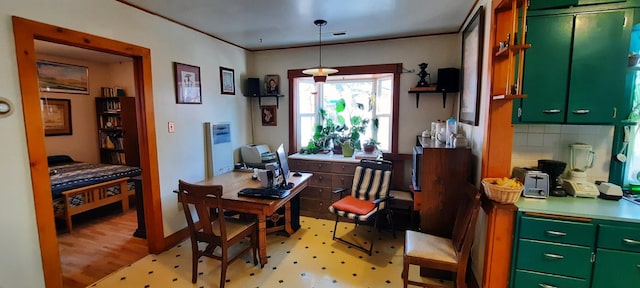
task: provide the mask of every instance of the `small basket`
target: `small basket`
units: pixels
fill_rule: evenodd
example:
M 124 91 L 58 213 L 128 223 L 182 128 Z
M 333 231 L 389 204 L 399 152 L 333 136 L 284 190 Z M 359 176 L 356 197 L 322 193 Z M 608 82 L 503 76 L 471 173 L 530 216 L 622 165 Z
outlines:
M 481 183 L 484 187 L 485 193 L 490 199 L 503 204 L 511 204 L 517 202 L 520 197 L 522 191 L 524 187 L 522 185 L 516 188 L 506 187 L 501 186 L 491 183 L 499 178 L 484 178 Z

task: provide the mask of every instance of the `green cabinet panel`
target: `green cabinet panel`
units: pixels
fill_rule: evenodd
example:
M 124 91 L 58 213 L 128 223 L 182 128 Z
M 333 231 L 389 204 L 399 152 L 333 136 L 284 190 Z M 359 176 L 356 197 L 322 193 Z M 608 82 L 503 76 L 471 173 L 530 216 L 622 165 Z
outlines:
M 587 124 L 612 124 L 622 119 L 627 111 L 625 103 L 625 85 L 631 29 L 632 10 L 599 11 L 594 13 L 579 13 L 575 15 L 552 15 L 531 17 L 527 18 L 527 42 L 533 46 L 526 51 L 523 81 L 523 92 L 528 97 L 514 104 L 514 123 L 564 123 Z
M 516 268 L 518 269 L 534 271 L 585 279 L 590 279 L 592 266 L 590 261 L 592 252 L 592 248 L 588 247 L 539 241 L 523 239 L 520 239 L 518 245 L 518 257 L 516 261 Z
M 599 234 L 597 247 L 635 252 L 640 252 L 640 228 L 602 224 L 599 227 Z
M 622 2 L 626 2 L 626 0 L 579 0 L 578 3 L 578 5 L 587 5 L 598 4 L 617 3 Z
M 605 12 L 578 14 L 575 18 L 569 92 L 566 123 L 612 123 L 617 115 L 615 109 L 620 105 L 625 94 L 625 85 L 630 33 L 630 23 L 625 26 L 625 11 Z
M 596 226 L 591 223 L 586 223 L 542 218 L 523 216 L 521 219 L 521 226 L 527 228 L 520 231 L 520 238 L 530 239 L 554 242 L 560 243 L 582 245 L 592 247 L 594 246 L 594 241 L 596 233 Z
M 513 287 L 518 288 L 529 288 L 552 287 L 561 287 L 584 288 L 589 288 L 589 282 L 584 279 L 568 277 L 536 272 L 531 271 L 517 270 L 515 274 L 515 282 Z
M 530 0 L 530 4 L 529 9 L 532 10 L 544 9 L 553 8 L 567 7 L 578 4 L 578 0 Z
M 594 271 L 594 276 L 592 280 L 592 287 L 596 288 L 603 287 L 630 288 L 637 288 L 640 284 L 640 253 L 617 251 L 605 249 L 597 249 L 596 259 Z
M 549 123 L 564 123 L 566 102 L 568 90 L 568 78 L 570 65 L 572 32 L 573 28 L 573 16 L 544 16 L 542 17 L 531 17 L 527 19 L 527 42 L 533 45 L 526 51 L 524 68 L 523 93 L 529 96 L 521 101 L 521 122 Z

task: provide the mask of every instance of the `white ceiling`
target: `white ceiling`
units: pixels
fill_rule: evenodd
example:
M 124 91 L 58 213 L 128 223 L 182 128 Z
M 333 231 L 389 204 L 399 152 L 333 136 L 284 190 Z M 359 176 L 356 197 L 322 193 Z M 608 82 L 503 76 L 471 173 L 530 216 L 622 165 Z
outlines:
M 196 29 L 220 39 L 249 50 L 261 50 L 277 48 L 317 45 L 319 28 L 312 23 L 316 19 L 325 19 L 328 23 L 322 29 L 322 43 L 338 43 L 458 32 L 466 17 L 477 0 L 268 0 L 116 0 Z M 333 33 L 347 33 L 341 36 L 334 36 Z

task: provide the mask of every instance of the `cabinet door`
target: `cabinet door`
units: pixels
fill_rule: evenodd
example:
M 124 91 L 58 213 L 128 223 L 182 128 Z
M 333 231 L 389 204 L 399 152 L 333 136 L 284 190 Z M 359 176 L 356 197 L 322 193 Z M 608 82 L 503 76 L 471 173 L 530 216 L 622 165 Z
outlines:
M 584 14 L 576 15 L 571 70 L 569 99 L 567 113 L 567 123 L 613 123 L 615 114 L 614 110 L 622 100 L 624 96 L 625 82 L 630 32 L 630 24 L 625 23 L 625 11 L 614 11 Z
M 640 253 L 618 251 L 606 249 L 597 249 L 597 252 L 593 277 L 592 287 L 608 287 L 625 288 L 638 287 L 640 280 Z
M 569 70 L 570 65 L 571 43 L 573 24 L 573 16 L 546 16 L 542 17 L 530 17 L 527 21 L 527 42 L 533 46 L 526 51 L 524 68 L 523 93 L 528 96 L 521 103 L 522 114 L 520 121 L 525 122 L 560 123 L 564 121 Z
M 531 0 L 530 3 L 529 10 L 534 10 L 543 9 L 554 8 L 567 7 L 578 4 L 578 0 Z M 590 0 L 593 1 L 597 1 L 595 0 Z

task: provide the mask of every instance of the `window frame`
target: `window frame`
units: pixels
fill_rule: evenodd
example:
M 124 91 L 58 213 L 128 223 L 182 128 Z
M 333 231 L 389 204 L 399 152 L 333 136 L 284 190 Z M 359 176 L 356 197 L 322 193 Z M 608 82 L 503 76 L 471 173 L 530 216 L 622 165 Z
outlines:
M 377 74 L 388 73 L 393 74 L 393 94 L 392 98 L 393 107 L 391 121 L 391 149 L 390 153 L 398 154 L 399 116 L 400 80 L 400 76 L 402 72 L 402 63 L 395 63 L 393 64 L 387 64 L 367 65 L 353 66 L 335 67 L 339 72 L 331 76 L 364 74 Z M 296 78 L 305 78 L 310 76 L 302 73 L 303 69 L 292 69 L 288 71 L 289 93 L 289 149 L 290 153 L 295 153 L 302 147 L 297 147 L 297 129 L 298 131 L 297 114 L 298 100 L 294 92 L 295 89 L 294 82 Z

